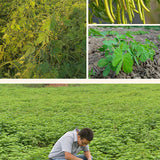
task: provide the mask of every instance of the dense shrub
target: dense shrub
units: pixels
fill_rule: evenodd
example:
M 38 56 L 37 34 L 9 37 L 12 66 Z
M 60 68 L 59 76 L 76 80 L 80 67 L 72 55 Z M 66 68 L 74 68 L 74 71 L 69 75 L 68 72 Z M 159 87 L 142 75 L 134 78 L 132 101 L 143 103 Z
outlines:
M 80 78 L 85 77 L 85 66 L 86 44 L 85 40 L 86 38 L 86 31 L 85 26 L 86 16 L 85 1 L 77 0 L 63 1 L 65 0 L 50 0 L 52 1 L 40 0 L 36 1 L 32 0 L 19 1 L 15 1 L 9 2 L 11 3 L 6 2 L 2 5 L 3 11 L 0 16 L 0 20 L 4 23 L 0 27 L 2 40 L 0 42 L 0 77 L 15 78 L 55 78 L 60 77 L 66 78 L 71 77 L 73 78 L 78 77 Z M 7 15 L 3 14 L 8 10 L 8 4 L 10 9 Z

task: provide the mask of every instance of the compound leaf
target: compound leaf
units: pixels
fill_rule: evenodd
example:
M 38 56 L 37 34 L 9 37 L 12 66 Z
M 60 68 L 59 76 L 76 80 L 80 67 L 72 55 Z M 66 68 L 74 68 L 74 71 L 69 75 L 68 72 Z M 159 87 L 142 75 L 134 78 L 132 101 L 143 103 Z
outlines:
M 144 62 L 148 59 L 149 59 L 149 56 L 147 52 L 142 52 L 144 53 L 141 53 L 140 59 L 143 63 Z

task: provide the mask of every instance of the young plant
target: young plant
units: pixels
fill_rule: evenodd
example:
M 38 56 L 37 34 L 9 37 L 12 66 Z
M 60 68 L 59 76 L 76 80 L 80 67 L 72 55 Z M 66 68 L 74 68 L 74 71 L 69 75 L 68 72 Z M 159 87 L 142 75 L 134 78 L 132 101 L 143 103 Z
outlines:
M 89 78 L 91 78 L 91 76 L 95 76 L 96 74 L 97 73 L 93 71 L 93 67 L 89 72 Z
M 140 42 L 136 41 L 136 39 L 128 32 L 124 33 L 126 34 L 117 34 L 115 38 L 111 40 L 105 40 L 103 41 L 103 45 L 99 50 L 105 53 L 105 58 L 99 60 L 98 62 L 98 66 L 101 67 L 105 67 L 105 70 L 103 71 L 103 75 L 105 78 L 109 74 L 111 70 L 116 72 L 116 74 L 117 76 L 122 69 L 125 73 L 130 73 L 132 72 L 134 63 L 135 63 L 138 65 L 142 62 L 144 62 L 149 59 L 151 59 L 153 62 L 153 57 L 155 54 L 155 50 L 153 49 L 158 47 L 154 44 L 154 43 L 147 39 L 145 39 L 145 43 L 144 44 Z

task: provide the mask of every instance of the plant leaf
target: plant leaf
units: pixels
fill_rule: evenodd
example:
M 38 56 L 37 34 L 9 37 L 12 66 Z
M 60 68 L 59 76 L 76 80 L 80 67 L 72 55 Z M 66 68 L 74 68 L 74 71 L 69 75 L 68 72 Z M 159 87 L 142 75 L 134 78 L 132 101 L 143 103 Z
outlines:
M 104 36 L 107 35 L 107 31 L 104 31 L 100 32 L 100 34 Z
M 129 51 L 130 49 L 130 48 L 126 41 L 121 41 L 119 45 L 119 48 L 123 51 Z
M 109 55 L 107 56 L 106 57 L 109 62 L 112 62 L 113 58 L 113 55 Z
M 148 59 L 149 59 L 149 57 L 148 52 L 144 52 L 144 50 L 141 54 L 140 59 L 143 63 L 144 62 Z
M 128 32 L 126 32 L 126 36 L 130 38 L 135 38 Z
M 120 39 L 126 39 L 126 35 L 124 34 L 120 35 L 117 35 L 117 38 Z
M 44 21 L 42 26 L 43 32 L 44 30 L 49 31 L 50 30 L 51 20 L 49 17 L 48 19 Z
M 25 57 L 27 57 L 35 52 L 35 48 L 36 47 L 32 46 L 29 48 L 28 49 L 25 54 Z
M 101 59 L 98 61 L 98 65 L 99 67 L 103 67 L 107 65 L 109 63 L 108 59 L 104 58 L 106 59 Z
M 122 52 L 118 52 L 116 55 L 115 53 L 113 59 L 112 64 L 114 67 L 118 65 L 122 59 L 123 57 Z
M 145 62 L 148 58 L 149 60 L 149 55 L 148 51 L 143 47 L 145 46 L 140 45 L 136 48 L 137 50 L 137 57 L 140 57 L 140 61 Z
M 98 35 L 99 36 L 103 36 L 105 35 L 100 32 L 100 31 L 90 28 L 89 31 L 89 36 L 93 35 L 94 36 Z
M 117 41 L 115 40 L 107 40 L 109 41 L 106 40 L 102 42 L 104 43 L 103 44 L 107 45 L 108 46 L 115 44 L 117 44 Z
M 108 65 L 103 72 L 103 76 L 105 77 L 109 75 L 108 74 L 110 73 L 110 66 Z
M 122 66 L 123 60 L 121 60 L 116 69 L 116 75 L 118 75 L 120 71 Z
M 46 36 L 47 35 L 43 32 L 40 32 L 37 39 L 36 43 L 39 44 L 43 42 L 45 42 Z
M 131 53 L 126 53 L 123 58 L 123 70 L 125 73 L 129 73 L 132 72 L 133 68 L 133 60 L 131 55 L 129 54 Z

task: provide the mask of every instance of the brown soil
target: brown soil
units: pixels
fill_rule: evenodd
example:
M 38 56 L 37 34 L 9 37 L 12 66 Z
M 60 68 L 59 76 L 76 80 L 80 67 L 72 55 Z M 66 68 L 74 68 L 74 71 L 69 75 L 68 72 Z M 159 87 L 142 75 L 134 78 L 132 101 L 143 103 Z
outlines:
M 136 31 L 140 30 L 149 31 L 149 34 L 137 35 L 133 35 L 136 40 L 141 42 L 143 43 L 144 42 L 146 38 L 150 40 L 155 43 L 158 47 L 158 48 L 155 53 L 154 59 L 153 61 L 149 60 L 146 60 L 148 61 L 141 63 L 138 67 L 136 64 L 133 66 L 133 70 L 131 73 L 127 74 L 122 71 L 117 75 L 113 72 L 108 75 L 107 77 L 103 77 L 102 73 L 103 73 L 104 68 L 101 68 L 97 66 L 97 61 L 105 57 L 103 53 L 98 50 L 103 44 L 104 38 L 99 38 L 91 36 L 88 37 L 88 68 L 89 72 L 90 72 L 92 68 L 94 73 L 95 71 L 95 75 L 90 76 L 90 78 L 112 78 L 117 79 L 115 78 L 122 79 L 149 79 L 153 78 L 156 79 L 160 78 L 160 41 L 159 41 L 157 36 L 160 35 L 160 31 L 157 31 L 152 29 L 148 30 L 143 28 L 132 28 L 128 29 L 120 27 L 116 28 L 111 28 L 99 27 L 91 26 L 93 27 L 88 27 L 91 28 L 97 29 L 100 31 L 113 30 L 118 32 L 121 34 L 122 34 L 126 31 Z M 113 36 L 107 36 L 107 39 L 113 38 Z

